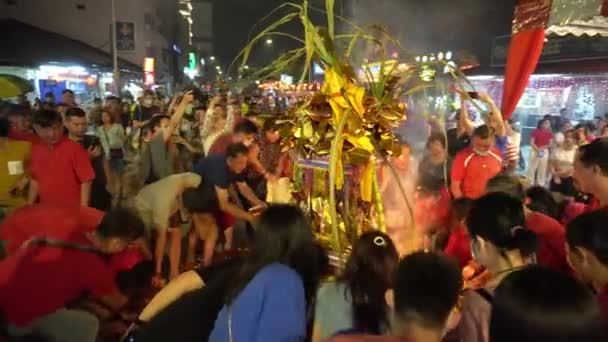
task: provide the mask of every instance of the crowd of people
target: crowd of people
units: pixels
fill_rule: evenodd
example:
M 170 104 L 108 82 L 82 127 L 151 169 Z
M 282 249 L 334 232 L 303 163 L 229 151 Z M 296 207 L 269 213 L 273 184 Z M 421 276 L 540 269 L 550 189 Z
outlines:
M 0 265 L 0 313 L 3 337 L 10 341 L 168 341 L 422 341 L 605 341 L 608 333 L 608 230 L 608 139 L 594 135 L 589 124 L 573 127 L 564 121 L 555 133 L 552 118 L 542 119 L 531 135 L 528 169 L 520 176 L 521 137 L 488 94 L 477 94 L 490 110 L 481 126 L 472 123 L 464 96 L 454 127 L 444 127 L 431 120 L 425 150 L 420 156 L 403 136 L 401 153 L 379 164 L 379 186 L 385 209 L 386 233 L 372 229 L 361 233 L 340 268 L 331 268 L 327 251 L 315 238 L 312 218 L 295 203 L 267 203 L 268 186 L 291 176 L 296 156 L 282 149 L 278 123 L 270 115 L 260 116 L 249 99 L 219 95 L 208 98 L 191 88 L 168 100 L 148 90 L 135 102 L 131 96 L 97 99 L 89 109 L 76 103 L 73 92 L 65 90 L 61 104 L 49 96 L 32 107 L 7 105 L 0 113 L 0 178 L 0 240 L 3 244 Z M 140 307 L 131 306 L 136 294 L 151 287 L 159 291 Z M 599 134 L 608 131 L 597 121 Z

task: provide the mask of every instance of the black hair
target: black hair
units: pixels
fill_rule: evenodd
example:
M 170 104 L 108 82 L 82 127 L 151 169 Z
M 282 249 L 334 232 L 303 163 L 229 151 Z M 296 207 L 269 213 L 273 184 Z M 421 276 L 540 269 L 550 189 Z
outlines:
M 0 137 L 4 138 L 8 137 L 10 130 L 10 123 L 8 119 L 4 117 L 0 117 Z
M 427 148 L 433 143 L 436 142 L 440 143 L 443 148 L 446 149 L 447 147 L 446 139 L 444 134 L 442 133 L 432 133 L 429 137 L 426 144 Z
M 301 277 L 303 281 L 308 305 L 312 304 L 315 292 L 324 267 L 320 267 L 326 258 L 314 240 L 310 223 L 307 217 L 298 207 L 290 205 L 272 205 L 263 211 L 256 226 L 256 234 L 254 240 L 254 246 L 251 253 L 239 271 L 231 285 L 226 298 L 226 303 L 231 304 L 261 269 L 273 263 L 281 263 L 294 269 Z
M 33 125 L 39 126 L 43 128 L 47 128 L 52 126 L 58 123 L 61 124 L 62 120 L 61 116 L 57 111 L 47 109 L 43 109 L 35 113 L 33 119 Z
M 130 241 L 136 240 L 144 235 L 145 230 L 145 226 L 142 220 L 130 210 L 123 208 L 115 208 L 105 214 L 101 222 L 97 227 L 96 232 L 101 238 L 118 238 Z
M 66 89 L 62 91 L 62 95 L 68 93 L 74 95 L 74 92 L 73 91 L 69 89 Z
M 432 194 L 436 195 L 441 192 L 445 185 L 443 181 L 437 177 L 427 172 L 423 172 L 420 176 L 417 183 L 417 191 L 428 194 Z
M 228 146 L 226 150 L 226 156 L 230 158 L 234 158 L 240 155 L 247 155 L 249 151 L 248 147 L 246 146 L 242 143 L 233 143 Z
M 579 147 L 577 154 L 578 159 L 581 163 L 587 167 L 589 167 L 593 165 L 597 165 L 601 170 L 604 176 L 608 176 L 608 138 L 598 138 L 587 144 Z
M 590 252 L 603 264 L 608 267 L 608 229 L 605 228 L 608 221 L 608 212 L 604 210 L 598 210 L 592 212 L 586 213 L 578 216 L 567 225 L 566 230 L 566 239 L 570 248 L 581 247 L 586 249 Z
M 272 119 L 268 119 L 264 121 L 262 128 L 262 133 L 265 133 L 269 131 L 275 131 L 277 128 L 276 120 Z
M 81 108 L 75 107 L 71 107 L 69 108 L 68 108 L 65 114 L 65 118 L 67 119 L 72 117 L 85 118 L 86 118 L 86 113 Z
M 519 250 L 523 257 L 528 257 L 537 251 L 538 239 L 536 234 L 525 226 L 525 217 L 523 207 L 523 202 L 503 193 L 490 193 L 476 200 L 467 217 L 467 227 L 472 238 L 474 238 L 478 236 L 490 242 L 498 248 L 505 250 Z
M 234 133 L 251 134 L 256 134 L 258 133 L 258 129 L 256 125 L 252 121 L 248 120 L 244 120 L 235 125 L 234 129 Z
M 347 290 L 351 298 L 354 329 L 359 332 L 378 335 L 383 333 L 390 325 L 388 310 L 385 299 L 385 294 L 387 290 L 393 287 L 394 276 L 399 259 L 399 255 L 393 242 L 389 236 L 379 231 L 370 231 L 361 235 L 354 245 L 343 272 L 338 278 L 338 281 L 346 285 Z
M 501 193 L 506 194 L 520 201 L 524 200 L 526 196 L 522 182 L 518 178 L 514 176 L 506 175 L 498 175 L 487 181 L 486 187 L 486 193 Z
M 459 222 L 465 219 L 473 206 L 474 200 L 464 197 L 452 200 L 451 205 L 451 211 L 453 218 Z
M 531 210 L 542 213 L 555 219 L 559 221 L 561 220 L 561 211 L 560 206 L 554 197 L 552 193 L 547 189 L 541 186 L 534 186 L 529 188 L 526 192 L 526 196 L 529 200 L 527 207 Z
M 541 129 L 544 122 L 549 122 L 550 126 L 550 130 L 552 126 L 552 119 L 550 115 L 546 115 L 545 117 L 537 122 L 537 129 Z
M 433 253 L 417 252 L 404 257 L 398 266 L 394 284 L 394 298 L 395 314 L 397 318 L 405 323 L 415 323 L 431 329 L 442 329 L 450 313 L 456 305 L 463 285 L 461 273 L 456 263 L 447 257 Z
M 146 89 L 147 90 L 144 90 L 143 94 L 144 98 L 146 96 L 154 96 L 154 92 L 152 90 L 148 89 Z
M 599 303 L 583 284 L 565 273 L 538 266 L 531 266 L 511 273 L 502 281 L 494 293 L 489 332 L 491 342 L 525 342 L 548 341 L 556 342 L 577 341 L 596 342 L 605 341 L 604 337 L 605 331 Z
M 150 120 L 148 123 L 148 126 L 153 129 L 161 126 L 161 124 L 162 120 L 167 119 L 171 120 L 170 119 L 170 117 L 166 115 L 154 115 Z
M 473 137 L 477 137 L 482 139 L 486 139 L 494 137 L 494 131 L 488 125 L 484 124 L 475 128 L 472 135 Z

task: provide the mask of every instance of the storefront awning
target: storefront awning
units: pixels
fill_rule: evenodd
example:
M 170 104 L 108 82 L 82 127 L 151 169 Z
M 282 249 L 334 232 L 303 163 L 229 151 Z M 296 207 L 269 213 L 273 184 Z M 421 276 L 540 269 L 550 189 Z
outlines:
M 553 0 L 550 19 L 548 24 L 547 35 L 556 35 L 560 36 L 573 35 L 579 37 L 584 35 L 591 36 L 601 35 L 602 36 L 608 36 L 608 19 L 606 16 L 608 13 L 608 0 Z
M 75 64 L 87 67 L 111 70 L 113 65 L 112 55 L 104 51 L 91 46 L 83 42 L 12 19 L 2 19 L 0 25 L 0 65 L 11 66 L 22 66 L 37 67 L 44 64 L 55 63 Z M 119 68 L 123 71 L 138 73 L 142 72 L 141 67 L 119 58 Z

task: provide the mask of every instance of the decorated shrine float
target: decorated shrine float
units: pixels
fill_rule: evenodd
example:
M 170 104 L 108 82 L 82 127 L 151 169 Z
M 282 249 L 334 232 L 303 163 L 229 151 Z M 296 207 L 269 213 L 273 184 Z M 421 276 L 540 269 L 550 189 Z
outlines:
M 382 203 L 378 185 L 378 163 L 386 162 L 390 156 L 400 156 L 401 145 L 393 130 L 406 119 L 406 106 L 401 100 L 414 93 L 439 86 L 429 81 L 429 64 L 446 71 L 452 81 L 449 85 L 442 83 L 444 87 L 457 87 L 464 90 L 465 79 L 457 68 L 440 59 L 432 60 L 423 64 L 414 62 L 414 56 L 410 66 L 391 62 L 386 56 L 388 48 L 401 50 L 400 44 L 379 26 L 361 28 L 334 14 L 334 0 L 326 0 L 324 9 L 313 8 L 305 0 L 301 4 L 286 2 L 275 10 L 287 10 L 286 15 L 268 26 L 249 42 L 237 58 L 245 65 L 254 46 L 272 36 L 288 37 L 303 45 L 286 53 L 269 65 L 258 70 L 252 77 L 257 80 L 279 75 L 287 68 L 298 64 L 303 65 L 300 84 L 306 84 L 313 62 L 322 67 L 325 75 L 324 84 L 315 92 L 301 98 L 299 102 L 281 113 L 276 118 L 283 141 L 283 150 L 297 155 L 294 171 L 294 196 L 301 206 L 311 212 L 317 237 L 336 253 L 343 254 L 362 231 L 370 229 L 385 229 Z M 376 70 L 366 67 L 360 68 L 353 65 L 352 54 L 359 44 L 372 44 L 381 55 Z M 298 19 L 304 30 L 303 38 L 280 32 L 281 26 Z M 309 11 L 326 13 L 326 23 L 322 26 L 311 22 Z M 349 33 L 335 34 L 335 19 L 342 21 L 350 29 Z M 410 213 L 414 210 L 397 176 L 396 178 Z

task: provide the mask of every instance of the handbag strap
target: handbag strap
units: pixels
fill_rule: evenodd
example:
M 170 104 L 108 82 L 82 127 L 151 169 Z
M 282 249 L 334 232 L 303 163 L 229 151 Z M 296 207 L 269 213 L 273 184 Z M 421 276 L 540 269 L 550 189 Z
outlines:
M 91 246 L 87 246 L 71 242 L 44 237 L 35 237 L 23 243 L 20 248 L 23 249 L 35 246 L 47 246 L 65 249 L 71 249 L 91 253 L 102 256 L 103 254 L 99 251 Z
M 233 342 L 232 327 L 232 311 L 230 307 L 228 307 L 228 333 L 229 341 L 227 342 Z

